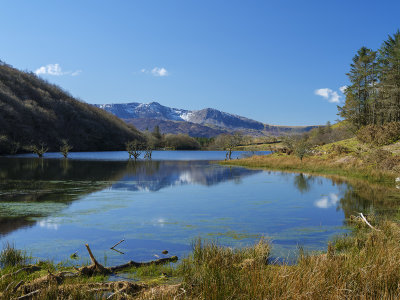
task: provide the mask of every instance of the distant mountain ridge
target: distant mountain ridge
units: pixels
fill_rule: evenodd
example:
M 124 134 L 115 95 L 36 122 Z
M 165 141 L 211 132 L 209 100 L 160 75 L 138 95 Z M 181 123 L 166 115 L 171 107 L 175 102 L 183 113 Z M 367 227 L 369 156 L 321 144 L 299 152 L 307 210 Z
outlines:
M 278 135 L 288 133 L 297 133 L 306 132 L 317 126 L 280 126 L 270 125 L 241 116 L 224 112 L 211 108 L 207 108 L 199 110 L 188 110 L 168 107 L 164 106 L 157 102 L 143 103 L 134 102 L 130 103 L 104 104 L 97 104 L 96 106 L 105 110 L 133 125 L 140 130 L 152 130 L 156 126 L 160 127 L 161 132 L 166 133 L 182 133 L 200 137 L 211 137 L 223 133 L 231 133 L 237 131 L 241 131 L 245 134 L 255 136 Z
M 133 103 L 113 104 L 107 104 L 95 105 L 98 107 L 110 112 L 118 117 L 123 119 L 138 118 L 147 118 L 164 120 L 185 121 L 189 121 L 188 115 L 192 112 L 187 110 L 166 107 L 156 102 L 152 102 L 147 104 L 143 103 L 131 102 Z

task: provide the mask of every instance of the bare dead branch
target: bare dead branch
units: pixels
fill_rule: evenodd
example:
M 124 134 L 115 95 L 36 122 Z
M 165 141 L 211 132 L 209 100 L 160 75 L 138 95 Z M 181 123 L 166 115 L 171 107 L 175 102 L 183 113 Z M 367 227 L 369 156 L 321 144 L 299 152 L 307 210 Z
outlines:
M 123 239 L 120 241 L 110 248 L 110 249 L 114 249 L 116 246 L 125 241 L 125 239 Z
M 374 227 L 370 224 L 362 213 L 359 213 L 360 216 L 363 221 L 371 228 L 377 231 L 382 231 Z

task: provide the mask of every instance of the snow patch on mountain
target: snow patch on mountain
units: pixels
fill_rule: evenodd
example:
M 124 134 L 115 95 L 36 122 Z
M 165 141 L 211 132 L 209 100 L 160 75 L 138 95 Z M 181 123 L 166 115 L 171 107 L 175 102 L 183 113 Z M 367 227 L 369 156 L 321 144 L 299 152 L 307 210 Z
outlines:
M 181 119 L 185 121 L 190 122 L 191 117 L 193 116 L 193 112 L 184 112 L 186 113 L 182 113 L 180 116 Z

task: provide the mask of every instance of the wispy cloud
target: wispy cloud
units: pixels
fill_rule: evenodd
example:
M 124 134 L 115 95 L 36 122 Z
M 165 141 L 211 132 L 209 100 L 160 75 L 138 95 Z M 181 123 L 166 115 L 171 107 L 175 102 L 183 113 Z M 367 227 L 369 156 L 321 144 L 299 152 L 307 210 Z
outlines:
M 143 73 L 150 74 L 154 76 L 160 77 L 164 77 L 169 75 L 169 72 L 163 67 L 154 67 L 153 69 L 149 70 L 145 69 L 141 69 L 142 74 Z
M 334 103 L 340 103 L 341 96 L 335 91 L 331 90 L 333 89 L 325 88 L 321 88 L 323 89 L 318 89 L 314 91 L 315 94 L 324 98 L 329 102 Z
M 69 75 L 74 76 L 76 76 L 80 74 L 81 72 L 82 74 L 82 70 L 77 70 L 73 72 Z
M 46 75 L 59 76 L 66 75 L 75 76 L 79 75 L 82 71 L 81 70 L 71 71 L 63 71 L 59 64 L 55 63 L 57 64 L 49 64 L 45 66 L 41 66 L 40 68 L 36 69 L 34 73 L 37 75 Z

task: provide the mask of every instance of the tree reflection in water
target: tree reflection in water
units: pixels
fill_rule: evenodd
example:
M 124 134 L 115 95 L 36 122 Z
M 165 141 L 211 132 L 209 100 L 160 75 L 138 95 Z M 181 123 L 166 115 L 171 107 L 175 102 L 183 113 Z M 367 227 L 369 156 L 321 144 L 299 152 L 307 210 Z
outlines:
M 334 176 L 326 176 L 332 181 L 332 185 L 337 186 L 341 191 L 341 197 L 337 194 L 331 193 L 320 198 L 315 201 L 315 205 L 320 208 L 326 208 L 336 206 L 337 210 L 343 210 L 346 219 L 360 212 L 372 213 L 382 217 L 392 217 L 397 214 L 400 203 L 400 195 L 398 190 L 394 187 L 376 184 L 372 184 L 366 181 L 350 179 L 346 179 Z M 301 173 L 294 176 L 293 181 L 293 185 L 302 193 L 308 192 L 313 184 L 318 183 L 322 184 L 321 176 L 306 175 Z
M 224 167 L 203 161 L 110 161 L 92 160 L 88 161 L 80 160 L 24 158 L 0 158 L 0 235 L 5 234 L 20 227 L 31 226 L 37 223 L 31 218 L 45 217 L 57 212 L 83 196 L 106 188 L 136 191 L 142 190 L 151 191 L 157 191 L 174 185 L 197 184 L 209 186 L 228 181 L 232 181 L 238 184 L 241 177 L 263 172 L 259 170 L 252 170 L 236 167 Z M 36 203 L 36 206 L 31 205 L 29 210 L 25 209 L 23 203 Z M 43 203 L 53 204 L 55 205 L 43 205 Z

